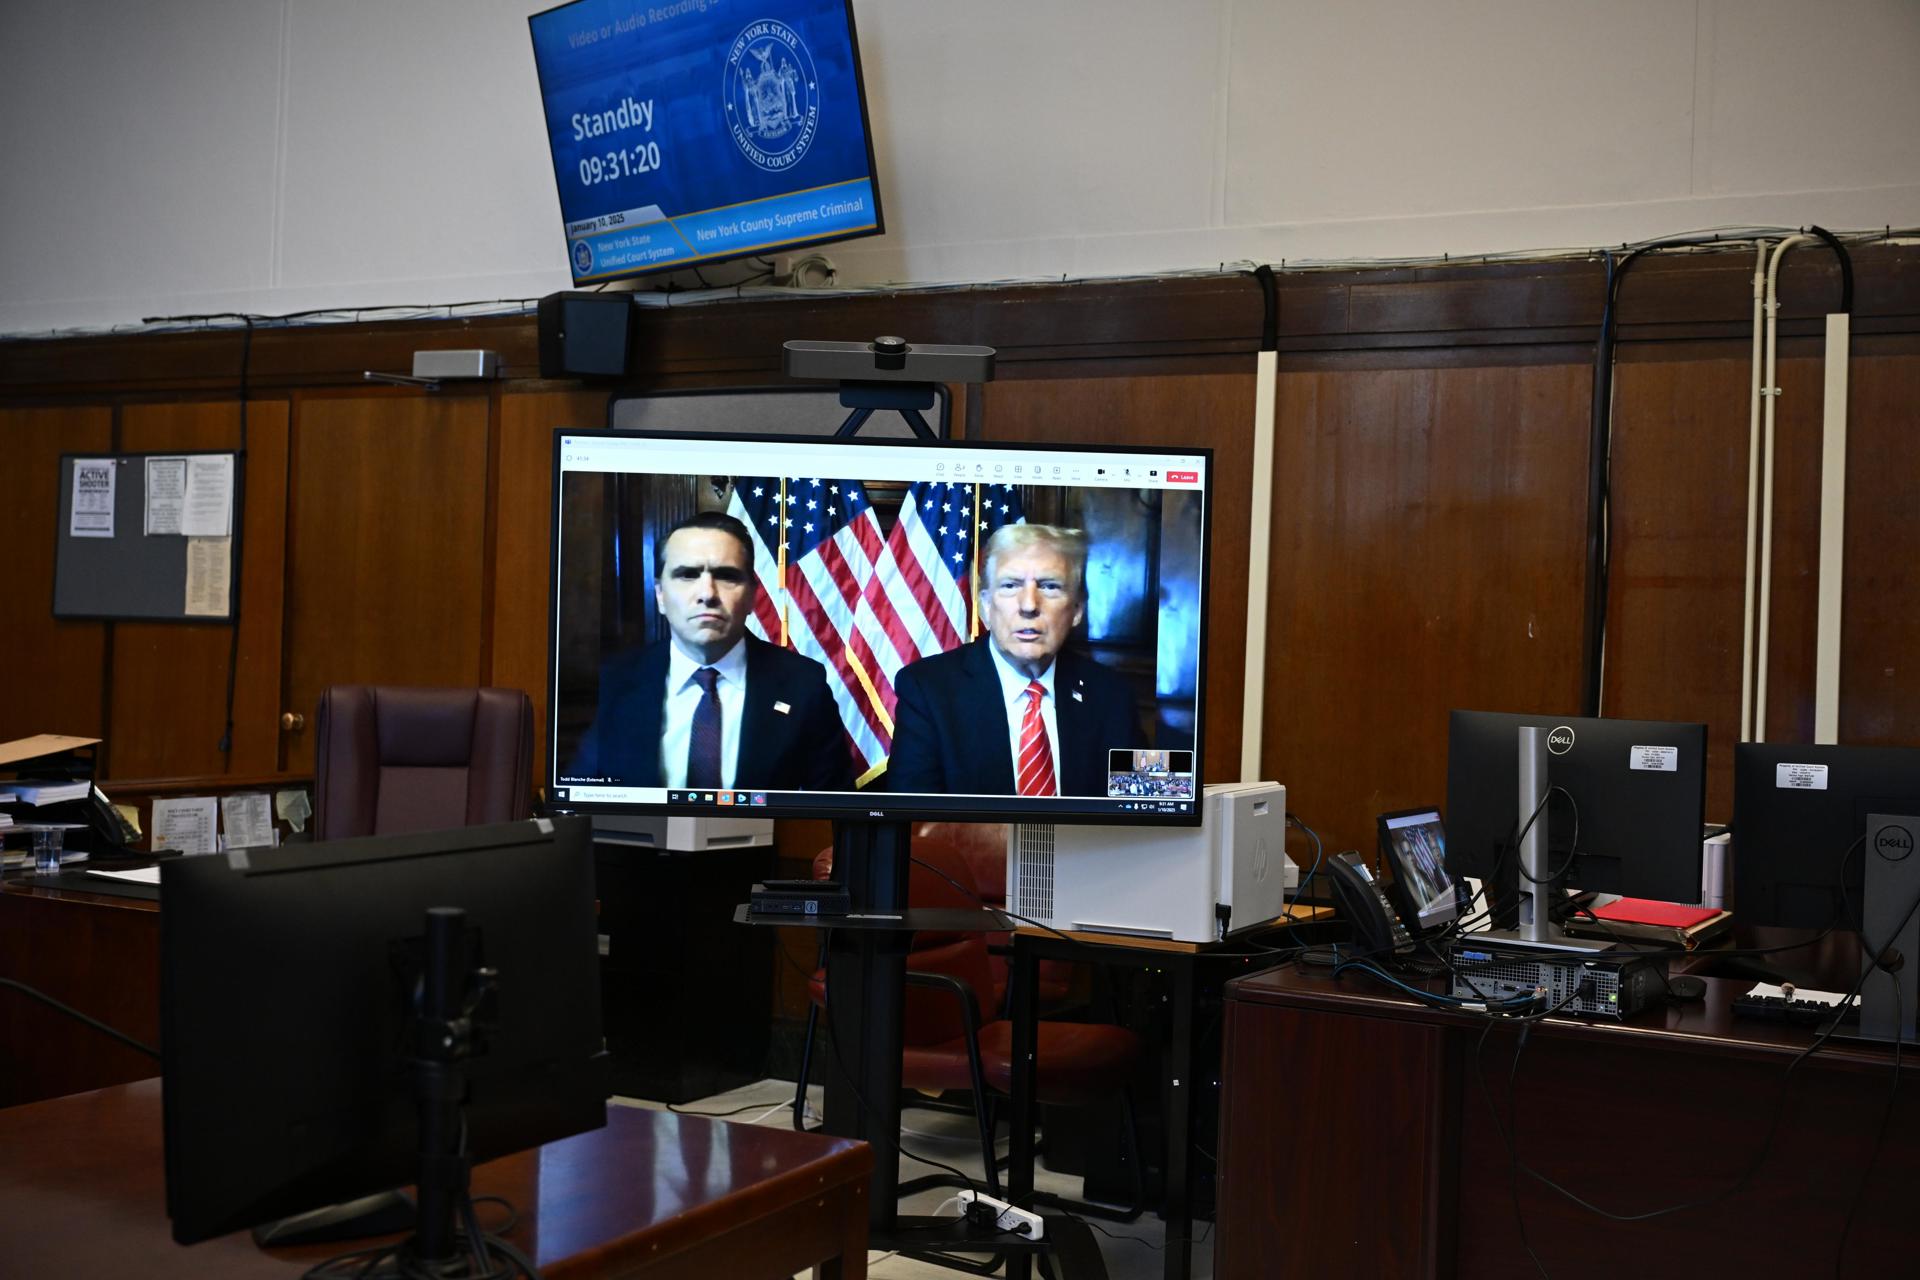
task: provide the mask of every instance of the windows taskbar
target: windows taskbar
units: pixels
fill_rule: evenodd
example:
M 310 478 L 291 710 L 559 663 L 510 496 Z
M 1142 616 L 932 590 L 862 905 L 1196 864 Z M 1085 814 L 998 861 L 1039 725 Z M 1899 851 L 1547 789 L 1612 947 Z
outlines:
M 591 811 L 648 811 L 676 816 L 865 818 L 870 820 L 967 819 L 994 821 L 1112 822 L 1165 817 L 1176 823 L 1198 823 L 1198 807 L 1192 797 L 1055 797 L 902 795 L 723 789 L 706 790 L 560 785 L 552 789 L 557 805 Z

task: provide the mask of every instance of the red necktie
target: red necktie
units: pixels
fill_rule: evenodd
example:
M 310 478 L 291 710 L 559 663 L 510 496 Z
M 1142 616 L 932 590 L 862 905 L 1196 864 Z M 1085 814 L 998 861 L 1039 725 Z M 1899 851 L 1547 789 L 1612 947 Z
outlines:
M 1021 726 L 1019 762 L 1017 768 L 1017 792 L 1023 796 L 1052 796 L 1058 794 L 1051 749 L 1041 709 L 1045 689 L 1037 680 L 1031 682 L 1025 691 L 1028 699 Z

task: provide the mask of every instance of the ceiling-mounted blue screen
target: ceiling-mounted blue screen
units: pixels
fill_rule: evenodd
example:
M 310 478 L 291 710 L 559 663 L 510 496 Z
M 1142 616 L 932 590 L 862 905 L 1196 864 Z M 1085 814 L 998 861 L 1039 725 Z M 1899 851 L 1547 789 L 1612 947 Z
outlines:
M 580 284 L 795 248 L 882 231 L 857 47 L 848 0 L 578 0 L 529 19 L 574 282 Z

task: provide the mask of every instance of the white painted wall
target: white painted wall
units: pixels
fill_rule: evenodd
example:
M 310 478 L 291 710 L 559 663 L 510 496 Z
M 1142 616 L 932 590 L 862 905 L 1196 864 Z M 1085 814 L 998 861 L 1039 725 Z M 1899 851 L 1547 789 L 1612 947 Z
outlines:
M 1836 229 L 1920 224 L 1920 2 L 1909 0 L 1232 0 L 856 0 L 889 235 L 827 247 L 844 283 L 1146 273 L 1234 262 L 1462 254 L 1612 243 L 1722 224 L 1818 222 Z M 560 224 L 526 32 L 524 0 L 0 0 L 0 334 L 122 324 L 153 315 L 528 298 L 567 287 Z

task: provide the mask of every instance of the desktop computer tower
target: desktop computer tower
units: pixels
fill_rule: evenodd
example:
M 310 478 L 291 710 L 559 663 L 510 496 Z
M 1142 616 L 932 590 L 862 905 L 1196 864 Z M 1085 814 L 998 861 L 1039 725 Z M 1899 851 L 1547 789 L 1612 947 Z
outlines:
M 1206 786 L 1200 828 L 1089 826 L 1057 824 L 1015 824 L 1010 827 L 1007 872 L 1007 910 L 1057 930 L 1114 933 L 1198 943 L 1211 942 L 1282 915 L 1287 877 L 1285 787 L 1269 782 Z

